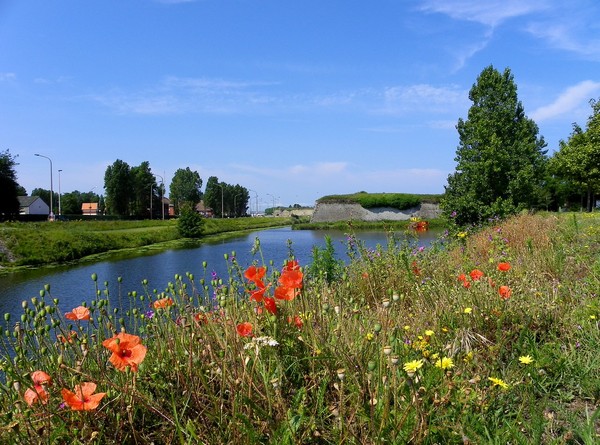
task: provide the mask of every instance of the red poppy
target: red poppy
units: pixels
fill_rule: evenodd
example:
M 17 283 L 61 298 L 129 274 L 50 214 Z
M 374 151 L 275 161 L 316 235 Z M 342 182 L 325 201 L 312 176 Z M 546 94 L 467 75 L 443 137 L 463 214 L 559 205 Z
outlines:
M 207 324 L 208 322 L 208 318 L 205 313 L 201 312 L 200 312 L 194 315 L 194 317 L 195 321 L 200 324 Z
M 303 326 L 303 322 L 301 318 L 297 315 L 296 315 L 292 318 L 290 315 L 288 318 L 288 323 L 292 324 L 292 323 L 299 329 L 301 329 Z
M 68 338 L 67 339 L 64 335 L 60 334 L 57 335 L 57 339 L 61 341 L 63 343 L 73 343 L 73 341 L 77 336 L 77 332 L 75 331 L 70 331 Z
M 264 306 L 267 311 L 272 314 L 276 314 L 277 312 L 277 308 L 276 303 L 274 298 L 270 297 L 265 297 L 264 300 Z
M 466 275 L 463 273 L 462 273 L 456 278 L 460 281 L 463 282 L 467 281 Z
M 160 299 L 159 299 L 153 302 L 153 307 L 156 309 L 163 309 L 174 304 L 172 298 L 168 297 Z
M 262 302 L 264 297 L 264 293 L 267 289 L 264 287 L 262 287 L 252 291 L 251 292 L 249 299 L 253 301 L 260 302 Z
M 253 328 L 251 323 L 247 322 L 237 324 L 236 328 L 238 335 L 242 336 L 243 337 L 248 337 L 252 336 L 252 332 Z
M 477 281 L 484 276 L 484 274 L 481 270 L 477 269 L 475 269 L 470 272 L 470 276 L 473 281 Z
M 274 295 L 276 299 L 290 301 L 294 299 L 298 293 L 299 292 L 295 289 L 290 287 L 284 286 L 278 286 L 275 290 Z
M 64 402 L 71 407 L 72 410 L 83 411 L 92 410 L 97 408 L 101 400 L 105 395 L 105 393 L 98 393 L 94 394 L 97 386 L 94 382 L 85 382 L 80 385 L 76 385 L 73 392 L 64 388 L 61 391 Z
M 464 288 L 470 288 L 471 286 L 471 282 L 470 282 L 466 280 L 462 282 L 462 284 Z
M 297 260 L 290 260 L 286 262 L 286 264 L 283 270 L 286 271 L 298 270 L 300 267 L 300 266 Z
M 417 276 L 419 276 L 421 272 L 419 268 L 417 266 L 417 262 L 415 261 L 413 261 L 411 265 L 412 269 L 412 272 Z
M 505 272 L 511 269 L 511 267 L 510 263 L 506 262 L 500 262 L 497 267 L 499 271 Z
M 43 404 L 47 403 L 49 396 L 48 392 L 46 391 L 45 387 L 51 385 L 52 381 L 51 377 L 47 373 L 38 370 L 32 373 L 31 376 L 34 386 L 33 388 L 28 388 L 24 394 L 24 398 L 27 404 L 31 406 L 38 401 Z
M 117 370 L 123 371 L 129 366 L 133 372 L 137 372 L 139 364 L 144 360 L 147 350 L 145 346 L 141 344 L 141 339 L 137 336 L 122 332 L 117 335 L 109 339 L 103 341 L 103 346 L 113 352 L 109 360 Z
M 266 272 L 266 267 L 263 266 L 259 267 L 252 265 L 246 269 L 244 273 L 244 277 L 251 281 L 262 284 L 258 287 L 265 287 L 261 280 L 264 276 Z
M 502 300 L 506 300 L 510 299 L 512 290 L 511 289 L 509 286 L 504 285 L 499 287 L 499 293 Z
M 83 306 L 77 306 L 79 307 L 73 309 L 71 312 L 65 313 L 65 318 L 69 319 L 70 320 L 90 320 L 90 310 L 87 308 Z
M 303 285 L 302 281 L 303 279 L 303 274 L 298 268 L 293 270 L 284 270 L 278 281 L 282 285 L 291 288 L 297 289 L 301 289 Z

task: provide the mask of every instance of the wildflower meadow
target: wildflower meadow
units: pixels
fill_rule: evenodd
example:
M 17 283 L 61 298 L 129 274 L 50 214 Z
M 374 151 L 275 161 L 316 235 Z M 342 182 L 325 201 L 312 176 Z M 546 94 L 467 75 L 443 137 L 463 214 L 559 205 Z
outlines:
M 109 295 L 108 286 L 93 275 L 88 283 L 81 283 L 81 306 L 66 308 L 48 285 L 37 296 L 23 301 L 21 317 L 6 315 L 2 326 L 0 372 L 0 443 L 139 444 L 409 444 L 592 444 L 600 442 L 600 218 L 595 214 L 525 214 L 476 228 L 449 231 L 439 241 L 424 249 L 390 232 L 388 245 L 369 250 L 351 233 L 347 246 L 348 264 L 316 248 L 313 264 L 299 264 L 290 245 L 288 260 L 278 265 L 264 258 L 257 238 L 253 264 L 237 264 L 234 252 L 223 253 L 230 271 L 226 277 L 211 276 L 210 265 L 203 263 L 203 277 L 183 272 L 160 290 L 141 282 L 141 291 L 120 290 L 119 296 Z

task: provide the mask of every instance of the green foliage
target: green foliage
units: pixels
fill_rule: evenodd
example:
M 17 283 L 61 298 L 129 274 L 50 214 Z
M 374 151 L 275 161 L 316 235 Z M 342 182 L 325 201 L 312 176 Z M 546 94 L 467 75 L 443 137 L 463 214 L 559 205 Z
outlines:
M 359 193 L 344 195 L 331 195 L 325 196 L 317 200 L 318 203 L 356 203 L 365 208 L 388 207 L 400 210 L 405 210 L 419 205 L 423 202 L 431 202 L 436 203 L 440 201 L 441 195 L 435 195 L 406 194 L 398 193 L 377 193 L 357 192 Z
M 130 214 L 130 208 L 131 194 L 133 185 L 129 165 L 125 162 L 121 160 L 116 160 L 113 164 L 107 167 L 104 178 L 104 186 L 106 193 L 106 208 L 108 214 L 115 215 L 125 216 Z
M 197 171 L 192 171 L 188 166 L 184 169 L 180 168 L 175 172 L 170 185 L 170 192 L 169 196 L 175 207 L 176 214 L 180 213 L 182 208 L 186 203 L 197 204 L 201 199 L 202 195 L 201 191 L 202 183 L 202 179 Z
M 203 234 L 204 220 L 200 214 L 195 210 L 195 206 L 190 203 L 184 203 L 180 209 L 180 213 L 177 222 L 177 228 L 180 235 L 187 238 L 198 238 Z
M 344 262 L 336 257 L 334 247 L 330 236 L 326 235 L 325 238 L 325 247 L 321 248 L 317 246 L 313 246 L 312 257 L 312 262 L 308 268 L 308 272 L 310 276 L 323 279 L 329 284 L 339 280 L 343 274 L 344 268 Z
M 232 185 L 219 181 L 217 177 L 212 176 L 208 179 L 204 196 L 204 202 L 206 206 L 213 209 L 215 216 L 220 217 L 235 217 L 246 216 L 250 197 L 248 189 L 238 184 Z
M 573 130 L 569 138 L 566 142 L 561 139 L 559 151 L 555 152 L 550 161 L 551 170 L 556 177 L 571 183 L 571 187 L 580 184 L 587 194 L 587 210 L 592 212 L 593 204 L 592 199 L 593 193 L 600 189 L 600 102 L 591 99 L 592 112 L 587 122 L 585 131 L 578 124 L 573 124 Z
M 546 162 L 543 137 L 538 138 L 538 127 L 532 120 L 526 117 L 523 107 L 517 96 L 517 88 L 509 68 L 502 73 L 490 66 L 482 71 L 469 93 L 469 98 L 473 103 L 469 110 L 467 120 L 459 119 L 457 127 L 460 139 L 456 154 L 456 171 L 448 177 L 446 192 L 441 204 L 446 215 L 456 213 L 454 220 L 459 225 L 477 223 L 496 216 L 503 217 L 524 209 L 531 209 L 540 206 Z
M 15 167 L 16 165 L 15 156 L 11 155 L 9 150 L 0 153 L 0 221 L 13 218 L 19 214 L 19 208 L 20 208 L 18 199 L 19 193 L 19 187 L 16 176 Z

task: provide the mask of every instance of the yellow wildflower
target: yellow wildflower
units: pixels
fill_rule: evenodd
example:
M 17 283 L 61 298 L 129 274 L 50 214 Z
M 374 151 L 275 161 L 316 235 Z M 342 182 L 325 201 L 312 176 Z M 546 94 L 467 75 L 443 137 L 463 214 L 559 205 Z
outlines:
M 466 314 L 470 314 L 472 312 L 472 308 L 471 307 L 468 307 L 464 308 L 463 312 Z
M 423 359 L 419 359 L 421 360 L 414 360 L 410 362 L 408 362 L 403 365 L 403 369 L 410 375 L 414 374 L 414 373 L 422 367 L 424 362 Z
M 434 335 L 434 331 L 432 330 L 426 330 L 425 333 L 425 335 L 430 337 Z
M 436 368 L 437 367 L 443 369 L 448 369 L 454 367 L 453 359 L 448 357 L 444 357 L 440 359 L 435 363 Z
M 530 364 L 535 360 L 529 355 L 525 355 L 527 356 L 523 356 L 519 357 L 519 362 L 522 364 L 526 365 Z
M 374 334 L 370 332 L 368 333 L 367 333 L 365 337 L 367 341 L 372 341 L 374 338 Z
M 502 388 L 502 389 L 506 389 L 508 388 L 508 384 L 502 380 L 494 377 L 488 377 L 488 380 L 492 382 L 493 384 L 493 386 L 498 386 Z
M 462 231 L 464 232 L 459 232 L 457 233 L 457 237 L 462 239 L 466 237 L 467 236 L 467 232 Z

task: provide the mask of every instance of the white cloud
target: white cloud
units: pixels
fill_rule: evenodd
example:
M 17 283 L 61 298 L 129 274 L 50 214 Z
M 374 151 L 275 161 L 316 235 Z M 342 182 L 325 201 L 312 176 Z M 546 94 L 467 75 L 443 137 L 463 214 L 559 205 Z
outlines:
M 548 8 L 548 2 L 545 0 L 531 0 L 527 1 L 519 0 L 456 0 L 452 1 L 444 0 L 424 0 L 421 10 L 428 12 L 439 13 L 447 15 L 454 19 L 476 22 L 487 26 L 494 27 L 511 18 L 522 16 L 534 13 Z
M 466 92 L 460 89 L 456 86 L 438 87 L 426 84 L 417 84 L 409 86 L 397 86 L 386 88 L 383 93 L 385 105 L 383 111 L 389 113 L 422 111 L 433 112 L 445 112 L 456 109 L 463 106 L 465 101 L 468 96 Z
M 16 79 L 16 74 L 11 72 L 0 72 L 0 82 L 5 81 L 11 81 Z
M 552 47 L 578 54 L 582 56 L 596 61 L 600 60 L 600 39 L 596 38 L 597 33 L 597 29 L 587 30 L 587 26 L 583 21 L 579 20 L 576 22 L 568 23 L 564 21 L 560 23 L 537 23 L 531 24 L 527 27 L 527 31 L 535 37 L 541 39 L 546 40 Z M 593 37 L 585 34 L 589 32 Z
M 573 110 L 577 109 L 594 97 L 600 89 L 600 82 L 595 82 L 590 80 L 586 80 L 568 88 L 557 97 L 555 101 L 547 105 L 540 107 L 532 112 L 530 116 L 533 120 L 540 122 L 551 119 L 560 117 L 567 114 L 572 115 Z

